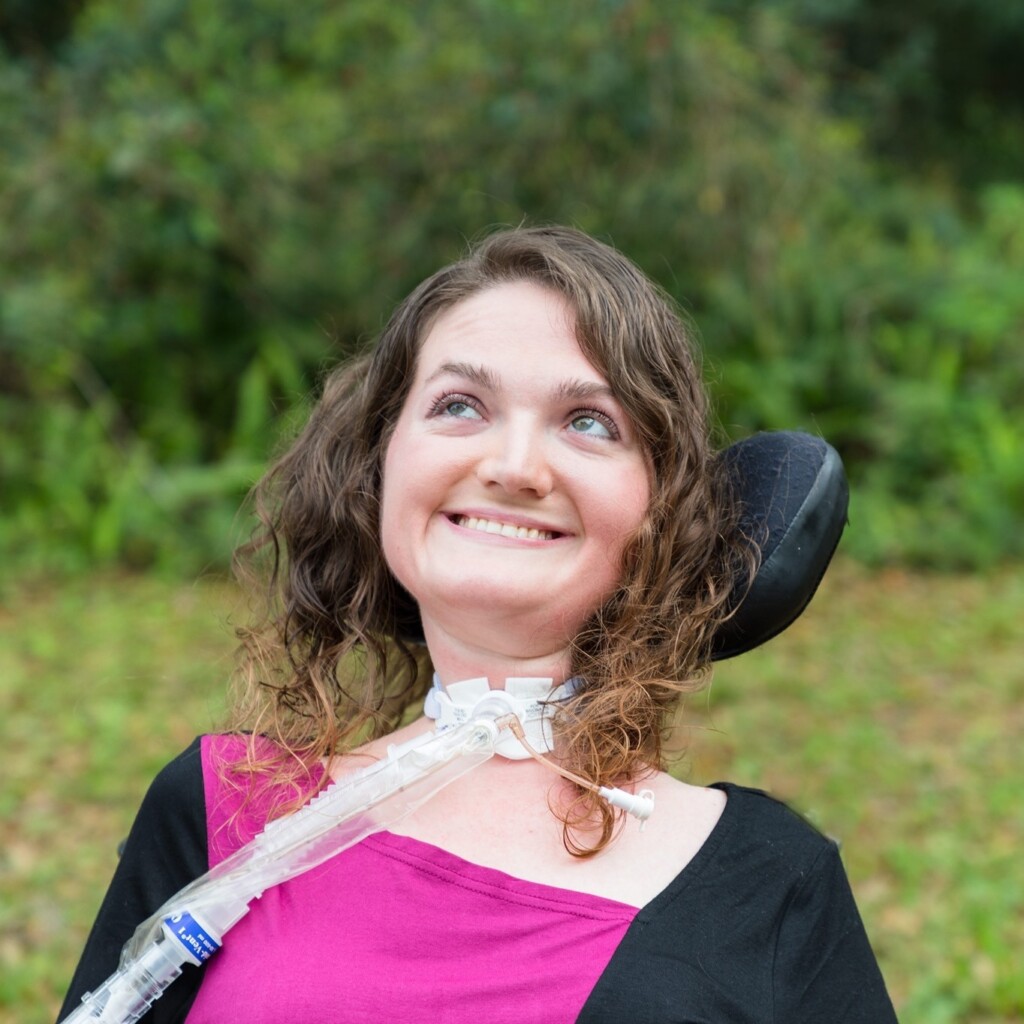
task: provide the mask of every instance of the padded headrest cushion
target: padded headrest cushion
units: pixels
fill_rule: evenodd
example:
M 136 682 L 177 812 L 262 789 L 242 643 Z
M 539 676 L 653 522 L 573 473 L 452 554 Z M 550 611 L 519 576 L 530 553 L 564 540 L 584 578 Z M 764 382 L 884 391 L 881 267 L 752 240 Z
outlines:
M 848 487 L 840 457 L 834 449 L 820 438 L 797 432 L 760 433 L 736 443 L 721 453 L 741 506 L 741 528 L 761 550 L 760 564 L 748 590 L 744 580 L 737 588 L 740 602 L 733 616 L 719 630 L 714 642 L 713 659 L 722 660 L 750 650 L 777 635 L 800 615 L 815 592 L 835 550 L 847 520 Z

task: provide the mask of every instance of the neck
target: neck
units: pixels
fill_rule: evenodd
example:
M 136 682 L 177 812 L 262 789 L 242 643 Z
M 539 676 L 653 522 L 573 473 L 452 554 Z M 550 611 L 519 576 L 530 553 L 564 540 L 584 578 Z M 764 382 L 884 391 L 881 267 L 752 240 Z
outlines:
M 549 650 L 540 645 L 532 646 L 528 640 L 511 636 L 502 639 L 502 643 L 479 643 L 470 638 L 453 635 L 433 622 L 423 621 L 424 632 L 434 669 L 443 684 L 449 684 L 470 678 L 487 677 L 492 688 L 503 688 L 506 679 L 512 677 L 550 678 L 556 686 L 571 676 L 571 660 L 568 648 Z

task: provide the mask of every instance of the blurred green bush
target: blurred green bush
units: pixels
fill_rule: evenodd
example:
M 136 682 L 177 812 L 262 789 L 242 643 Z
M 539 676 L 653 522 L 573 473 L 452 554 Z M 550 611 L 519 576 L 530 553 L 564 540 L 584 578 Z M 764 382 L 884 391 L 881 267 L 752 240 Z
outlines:
M 426 0 L 413 6 L 319 0 L 95 0 L 64 10 L 62 30 L 8 32 L 0 72 L 0 469 L 3 496 L 0 559 L 20 572 L 67 571 L 110 562 L 184 570 L 223 564 L 237 530 L 234 511 L 278 438 L 302 415 L 321 369 L 365 341 L 408 289 L 491 225 L 554 220 L 576 224 L 622 247 L 682 302 L 700 326 L 725 432 L 798 427 L 822 433 L 841 449 L 855 487 L 849 548 L 865 560 L 976 567 L 1023 554 L 1024 462 L 1024 181 L 982 181 L 929 150 L 927 178 L 916 176 L 905 152 L 894 163 L 863 102 L 837 102 L 844 71 L 826 45 L 837 24 L 819 24 L 797 0 L 752 7 L 723 2 Z M 883 68 L 872 80 L 898 110 L 900 82 Z M 844 4 L 854 36 L 871 3 Z

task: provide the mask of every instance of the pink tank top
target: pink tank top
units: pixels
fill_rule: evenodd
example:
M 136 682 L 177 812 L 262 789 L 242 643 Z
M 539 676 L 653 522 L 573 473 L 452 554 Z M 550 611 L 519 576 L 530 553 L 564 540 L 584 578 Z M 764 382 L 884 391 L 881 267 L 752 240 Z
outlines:
M 222 950 L 202 969 L 207 972 L 188 1018 L 189 1024 L 299 1024 L 376 1024 L 388 1020 L 405 1024 L 521 1024 L 574 1021 L 638 911 L 616 901 L 526 881 L 469 862 L 422 841 L 382 831 L 308 873 L 267 891 L 225 938 Z M 205 737 L 203 749 L 210 865 L 217 863 L 259 830 L 262 823 L 258 806 L 225 827 L 241 804 L 242 794 L 223 783 L 216 763 L 240 756 L 240 738 Z

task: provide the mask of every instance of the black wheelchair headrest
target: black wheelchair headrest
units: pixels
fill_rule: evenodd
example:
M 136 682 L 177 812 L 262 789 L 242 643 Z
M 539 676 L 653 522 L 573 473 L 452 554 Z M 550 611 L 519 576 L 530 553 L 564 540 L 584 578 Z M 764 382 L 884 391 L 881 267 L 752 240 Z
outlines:
M 782 631 L 802 613 L 821 581 L 847 522 L 848 486 L 839 454 L 822 439 L 799 432 L 758 433 L 729 447 L 721 453 L 741 507 L 741 529 L 760 549 L 760 564 L 748 588 L 745 580 L 737 588 L 739 603 L 732 617 L 721 626 L 714 642 L 713 659 L 723 660 L 757 647 Z

